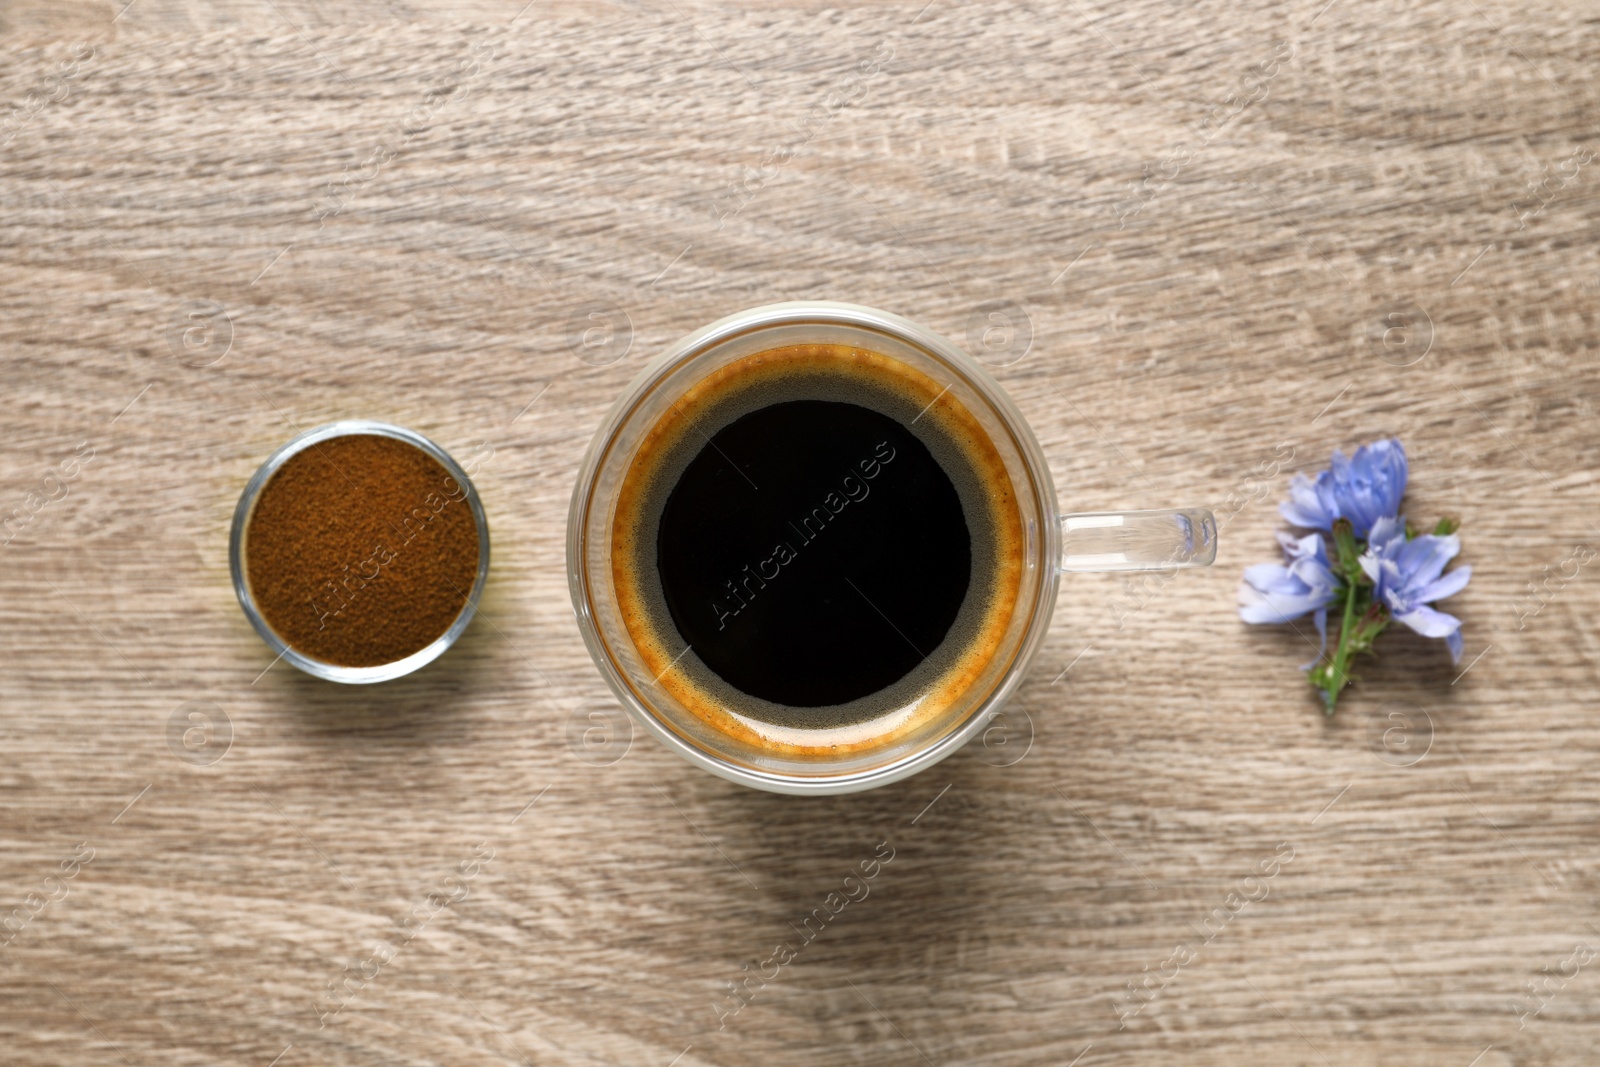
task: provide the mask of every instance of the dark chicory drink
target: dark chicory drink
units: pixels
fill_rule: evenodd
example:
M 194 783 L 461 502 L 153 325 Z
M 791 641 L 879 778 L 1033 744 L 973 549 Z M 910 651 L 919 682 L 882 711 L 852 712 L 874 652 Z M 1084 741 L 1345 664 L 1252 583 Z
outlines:
M 718 730 L 781 754 L 837 754 L 876 745 L 934 721 L 965 694 L 999 648 L 1016 611 L 1022 571 L 1023 531 L 1016 499 L 1001 458 L 980 424 L 943 384 L 886 355 L 847 346 L 811 344 L 768 350 L 726 365 L 697 384 L 651 429 L 623 483 L 613 526 L 613 578 L 627 627 L 647 670 L 683 705 Z

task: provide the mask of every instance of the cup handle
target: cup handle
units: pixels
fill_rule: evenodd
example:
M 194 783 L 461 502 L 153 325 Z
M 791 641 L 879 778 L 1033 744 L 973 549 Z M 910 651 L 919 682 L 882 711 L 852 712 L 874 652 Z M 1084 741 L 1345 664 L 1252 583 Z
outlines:
M 1214 562 L 1217 544 L 1216 521 L 1210 509 L 1197 508 L 1070 514 L 1061 516 L 1062 544 L 1060 570 L 1070 572 L 1153 570 L 1209 566 Z

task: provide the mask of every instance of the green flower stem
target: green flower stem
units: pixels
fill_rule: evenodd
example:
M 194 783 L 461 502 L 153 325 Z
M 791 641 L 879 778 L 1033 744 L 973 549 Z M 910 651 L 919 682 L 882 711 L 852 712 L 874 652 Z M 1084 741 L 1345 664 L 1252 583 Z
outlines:
M 1332 531 L 1335 550 L 1334 567 L 1343 580 L 1343 612 L 1337 644 L 1331 659 L 1310 671 L 1309 680 L 1312 685 L 1324 691 L 1325 713 L 1330 716 L 1334 713 L 1339 695 L 1351 681 L 1350 664 L 1358 653 L 1370 651 L 1373 641 L 1390 622 L 1386 607 L 1369 602 L 1371 583 L 1362 570 L 1359 561 L 1364 546 L 1354 538 L 1352 527 L 1347 520 L 1341 519 L 1335 523 Z
M 1358 588 L 1356 583 L 1347 579 L 1345 588 L 1344 607 L 1339 637 L 1334 656 L 1325 674 L 1326 714 L 1331 716 L 1334 712 L 1338 696 L 1349 680 L 1349 663 L 1352 653 L 1351 647 L 1355 634 L 1355 606 Z

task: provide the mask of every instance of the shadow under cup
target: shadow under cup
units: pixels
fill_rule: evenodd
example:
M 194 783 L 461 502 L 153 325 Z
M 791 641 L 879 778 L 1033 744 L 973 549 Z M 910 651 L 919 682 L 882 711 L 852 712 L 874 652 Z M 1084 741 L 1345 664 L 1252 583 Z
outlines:
M 732 781 L 770 791 L 795 794 L 845 793 L 875 787 L 916 773 L 960 748 L 996 714 L 1020 679 L 1042 639 L 1055 604 L 1060 536 L 1055 495 L 1041 450 L 1023 418 L 996 382 L 971 358 L 944 339 L 896 315 L 853 305 L 829 303 L 788 303 L 742 311 L 689 336 L 651 363 L 612 408 L 588 450 L 572 499 L 568 530 L 568 568 L 572 600 L 587 647 L 614 694 L 657 739 L 688 761 Z M 913 727 L 844 753 L 799 754 L 776 751 L 721 731 L 681 702 L 646 664 L 622 616 L 612 568 L 613 530 L 619 491 L 648 434 L 694 385 L 730 363 L 770 349 L 809 344 L 844 345 L 889 356 L 941 385 L 979 423 L 1002 462 L 1016 499 L 1022 530 L 1022 555 L 1016 603 L 989 659 L 947 707 Z M 764 725 L 730 707 L 722 710 L 759 731 Z

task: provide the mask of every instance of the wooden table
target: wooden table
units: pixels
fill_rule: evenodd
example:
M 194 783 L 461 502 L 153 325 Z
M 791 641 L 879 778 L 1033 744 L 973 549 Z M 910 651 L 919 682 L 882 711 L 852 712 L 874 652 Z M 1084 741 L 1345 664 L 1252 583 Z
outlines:
M 0 1058 L 9 1064 L 668 1064 L 1501 1065 L 1592 1062 L 1600 1034 L 1600 841 L 1596 504 L 1600 211 L 1593 9 L 1563 0 L 1064 4 L 789 6 L 353 3 L 0 3 L 6 119 L 0 139 L 0 353 L 6 376 L 0 514 L 16 514 L 0 555 L 0 887 L 16 928 L 0 959 Z M 787 298 L 842 298 L 896 310 L 984 353 L 1039 434 L 1068 508 L 1209 505 L 1225 518 L 1217 567 L 1156 582 L 1073 576 L 1009 725 L 923 775 L 867 795 L 799 800 L 748 792 L 687 766 L 614 717 L 573 622 L 563 566 L 567 500 L 583 448 L 610 400 L 663 344 L 734 309 Z M 343 689 L 271 663 L 229 588 L 227 527 L 243 481 L 296 429 L 357 415 L 410 425 L 478 464 L 495 557 L 481 616 L 444 660 L 401 682 Z M 1467 621 L 1461 666 L 1438 643 L 1400 632 L 1329 721 L 1301 679 L 1309 628 L 1243 626 L 1233 608 L 1241 568 L 1274 557 L 1275 501 L 1292 471 L 1389 432 L 1411 450 L 1410 515 L 1460 514 L 1473 584 L 1448 606 Z M 728 997 L 860 863 L 886 847 L 893 862 L 734 1015 Z

